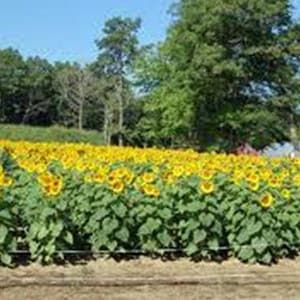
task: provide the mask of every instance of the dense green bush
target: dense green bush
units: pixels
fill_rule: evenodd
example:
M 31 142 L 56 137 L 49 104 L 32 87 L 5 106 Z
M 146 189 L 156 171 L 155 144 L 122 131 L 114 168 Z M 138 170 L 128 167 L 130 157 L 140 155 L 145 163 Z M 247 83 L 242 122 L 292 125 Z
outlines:
M 82 143 L 99 144 L 103 144 L 103 136 L 99 133 L 95 131 L 90 131 L 73 129 L 69 129 L 62 127 L 55 126 L 51 127 L 36 127 L 30 126 L 10 125 L 2 124 L 0 127 L 0 139 L 19 141 L 45 142 L 65 142 Z

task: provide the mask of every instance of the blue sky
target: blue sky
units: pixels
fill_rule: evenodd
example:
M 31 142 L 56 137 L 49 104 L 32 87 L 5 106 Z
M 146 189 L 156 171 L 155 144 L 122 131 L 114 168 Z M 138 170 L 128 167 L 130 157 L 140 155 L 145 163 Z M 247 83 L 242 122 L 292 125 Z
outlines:
M 141 43 L 149 43 L 156 42 L 164 38 L 166 29 L 170 21 L 170 17 L 167 13 L 168 9 L 175 0 L 0 0 L 0 48 L 11 46 L 20 50 L 22 54 L 26 56 L 37 55 L 47 58 L 52 61 L 59 60 L 75 60 L 82 63 L 91 61 L 96 57 L 97 51 L 93 41 L 101 34 L 101 30 L 106 19 L 110 17 L 120 15 L 134 17 L 141 17 L 143 21 L 143 25 L 140 34 Z M 293 0 L 296 7 L 295 16 L 300 17 L 300 0 Z
M 165 30 L 169 22 L 170 18 L 166 12 L 173 1 L 171 0 L 0 0 L 0 48 L 11 46 L 19 49 L 25 56 L 38 54 L 51 60 L 76 60 L 82 62 L 90 61 L 96 56 L 97 50 L 94 44 L 94 40 L 100 35 L 105 20 L 111 17 L 120 15 L 125 16 L 136 17 L 140 16 L 143 20 L 142 28 L 140 32 L 140 38 L 143 43 L 148 43 L 155 42 L 164 38 Z

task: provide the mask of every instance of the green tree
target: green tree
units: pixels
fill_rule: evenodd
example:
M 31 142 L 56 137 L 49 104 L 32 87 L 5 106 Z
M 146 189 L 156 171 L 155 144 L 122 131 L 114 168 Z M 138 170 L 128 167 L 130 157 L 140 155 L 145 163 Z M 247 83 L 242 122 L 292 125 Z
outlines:
M 87 105 L 90 100 L 93 89 L 93 75 L 91 71 L 86 67 L 82 67 L 77 64 L 65 64 L 64 66 L 60 66 L 60 68 L 56 76 L 55 86 L 59 96 L 58 108 L 60 121 L 66 126 L 71 127 L 75 127 L 82 131 L 84 126 L 85 116 L 85 110 Z
M 56 120 L 55 102 L 54 100 L 56 96 L 53 84 L 54 78 L 54 72 L 53 67 L 47 60 L 36 57 L 26 59 L 26 74 L 25 81 L 26 96 L 24 100 L 22 111 L 22 123 L 26 124 L 39 125 L 50 125 Z
M 140 118 L 136 127 L 145 144 L 150 145 L 175 146 L 177 144 L 183 146 L 184 141 L 189 134 L 191 126 L 191 120 L 193 116 L 192 111 L 191 99 L 187 97 L 185 90 L 175 89 L 174 75 L 174 65 L 169 62 L 163 46 L 159 45 L 158 50 L 153 47 L 145 47 L 143 53 L 139 57 L 135 66 L 136 85 L 140 88 L 139 92 L 142 96 L 143 113 Z
M 111 103 L 110 108 L 115 107 L 112 103 L 117 103 L 117 119 L 112 116 L 113 112 L 107 110 L 106 115 L 111 115 L 110 119 L 116 119 L 118 126 L 117 135 L 118 133 L 118 144 L 123 146 L 124 140 L 124 115 L 128 99 L 126 96 L 130 87 L 130 78 L 134 62 L 139 52 L 137 33 L 141 22 L 139 18 L 134 20 L 129 18 L 114 17 L 106 22 L 103 31 L 103 37 L 95 41 L 100 53 L 94 67 L 95 73 L 106 80 L 113 89 L 109 95 L 115 99 L 111 99 Z
M 29 58 L 25 61 L 21 54 L 16 50 L 9 48 L 0 50 L 0 121 L 8 123 L 19 123 L 37 125 L 50 125 L 56 120 L 55 99 L 56 95 L 53 86 L 54 75 L 53 71 L 53 67 L 47 60 L 36 57 Z
M 22 118 L 22 107 L 24 106 L 25 92 L 25 87 L 26 65 L 21 55 L 18 51 L 11 48 L 0 50 L 0 122 L 20 122 Z
M 186 139 L 196 141 L 205 149 L 210 148 L 225 150 L 234 149 L 240 142 L 249 142 L 260 149 L 272 142 L 292 139 L 288 131 L 296 126 L 297 110 L 299 103 L 299 80 L 297 76 L 300 59 L 300 26 L 291 19 L 291 8 L 288 0 L 213 0 L 208 1 L 196 0 L 180 0 L 173 10 L 174 21 L 168 32 L 167 39 L 159 49 L 161 58 L 156 76 L 159 84 L 151 90 L 150 97 L 162 126 L 171 125 L 170 129 L 176 130 L 178 122 L 182 120 L 179 130 Z M 178 130 L 166 132 L 166 135 L 171 135 Z M 176 111 L 175 106 L 180 110 L 180 114 Z M 186 130 L 181 130 L 183 124 Z

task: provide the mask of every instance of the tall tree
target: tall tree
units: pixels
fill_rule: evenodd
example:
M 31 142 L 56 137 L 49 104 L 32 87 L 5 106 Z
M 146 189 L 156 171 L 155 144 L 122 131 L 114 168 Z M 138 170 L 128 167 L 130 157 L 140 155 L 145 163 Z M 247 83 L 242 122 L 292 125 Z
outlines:
M 143 113 L 140 118 L 136 127 L 144 144 L 151 145 L 176 146 L 176 144 L 183 146 L 184 140 L 189 134 L 189 131 L 192 125 L 192 110 L 191 99 L 187 97 L 185 90 L 176 88 L 175 80 L 174 73 L 174 65 L 169 62 L 168 57 L 165 52 L 164 45 L 159 45 L 157 49 L 150 47 L 145 48 L 136 63 L 135 70 L 136 83 L 139 88 L 139 94 L 142 95 L 142 101 Z
M 115 97 L 115 100 L 118 104 L 117 112 L 118 116 L 117 120 L 118 124 L 118 144 L 123 145 L 124 141 L 123 137 L 124 133 L 124 114 L 126 106 L 126 91 L 129 87 L 129 80 L 135 58 L 138 54 L 138 43 L 137 32 L 140 27 L 140 19 L 133 20 L 129 18 L 114 17 L 106 22 L 103 31 L 103 38 L 96 40 L 96 44 L 100 52 L 96 64 L 97 73 L 99 74 L 112 84 L 114 89 L 110 96 Z M 107 113 L 111 115 L 111 111 Z
M 174 21 L 168 32 L 167 39 L 160 48 L 160 55 L 164 58 L 160 65 L 166 66 L 159 69 L 159 85 L 153 89 L 153 95 L 159 95 L 158 105 L 160 122 L 177 123 L 179 115 L 174 112 L 174 106 L 190 115 L 189 130 L 183 132 L 184 135 L 198 141 L 202 148 L 216 148 L 230 150 L 242 142 L 250 142 L 260 149 L 271 142 L 291 139 L 288 129 L 296 126 L 297 108 L 300 104 L 298 71 L 300 63 L 300 26 L 292 20 L 289 0 L 180 0 L 173 10 Z M 162 106 L 163 99 L 168 99 L 169 105 Z
M 83 129 L 84 115 L 84 110 L 90 95 L 90 92 L 92 88 L 93 80 L 93 76 L 91 72 L 86 68 L 82 68 L 77 64 L 72 65 L 67 65 L 58 72 L 56 80 L 56 84 L 58 92 L 60 96 L 60 100 L 58 105 L 60 111 L 61 119 L 64 125 L 69 126 L 76 127 L 81 130 Z
M 54 78 L 53 66 L 46 60 L 38 57 L 35 57 L 27 59 L 26 64 L 26 76 L 25 81 L 26 95 L 24 103 L 23 114 L 22 119 L 22 123 L 26 124 L 39 125 L 49 125 L 53 123 L 56 118 L 55 105 L 55 92 L 53 84 Z
M 20 122 L 22 118 L 22 108 L 24 104 L 25 94 L 25 87 L 26 65 L 21 55 L 18 51 L 11 48 L 0 50 L 0 122 Z

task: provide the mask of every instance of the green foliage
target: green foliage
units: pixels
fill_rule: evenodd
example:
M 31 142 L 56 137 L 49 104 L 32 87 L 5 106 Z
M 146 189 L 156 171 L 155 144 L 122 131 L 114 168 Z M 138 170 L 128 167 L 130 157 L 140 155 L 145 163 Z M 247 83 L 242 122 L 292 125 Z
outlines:
M 178 210 L 179 230 L 179 235 L 181 247 L 183 248 L 188 256 L 200 258 L 214 259 L 222 253 L 218 249 L 223 246 L 223 228 L 221 211 L 219 208 L 220 203 L 217 195 L 200 195 L 199 197 L 197 180 L 186 179 L 182 181 L 175 194 L 176 204 Z
M 46 142 L 71 142 L 78 143 L 103 144 L 103 136 L 99 133 L 95 131 L 91 131 L 71 129 L 56 126 L 44 128 L 42 127 L 25 126 L 13 125 L 6 125 L 2 124 L 0 127 L 0 139 L 5 139 L 19 141 Z
M 16 218 L 14 218 L 14 208 L 9 190 L 5 189 L 1 191 L 0 215 L 0 260 L 2 264 L 6 265 L 10 265 L 12 260 L 8 252 L 15 250 L 17 245 L 16 226 L 15 224 Z
M 47 60 L 40 59 L 39 57 L 24 59 L 18 51 L 9 48 L 0 51 L 0 100 L 1 106 L 0 121 L 8 123 L 19 123 L 37 125 L 48 125 L 56 120 L 55 101 L 55 91 L 53 85 L 53 80 L 54 76 L 53 67 Z
M 25 246 L 30 251 L 32 259 L 47 263 L 51 262 L 56 258 L 63 259 L 62 249 L 71 249 L 74 242 L 74 228 L 70 221 L 70 208 L 68 200 L 65 195 L 54 200 L 50 199 L 46 200 L 41 192 L 41 188 L 37 183 L 35 175 L 31 175 L 21 170 L 16 170 L 14 176 L 13 202 L 19 203 L 14 205 L 15 213 L 15 218 L 20 227 L 24 230 L 25 236 L 19 236 L 19 243 Z
M 103 71 L 104 74 L 111 75 L 125 75 L 129 68 L 131 67 L 138 52 L 138 43 L 137 32 L 141 24 L 141 19 L 133 19 L 127 18 L 115 17 L 106 21 L 103 31 L 104 36 L 100 39 L 96 41 L 96 44 L 99 49 L 100 53 L 96 63 L 99 69 Z
M 96 44 L 99 50 L 99 54 L 96 62 L 92 64 L 92 68 L 97 77 L 104 79 L 109 87 L 110 92 L 105 94 L 107 98 L 103 101 L 104 107 L 104 132 L 106 144 L 110 144 L 113 135 L 117 136 L 119 145 L 124 145 L 125 125 L 124 117 L 126 108 L 133 97 L 130 80 L 130 76 L 132 76 L 132 70 L 135 60 L 139 53 L 139 43 L 137 33 L 141 24 L 141 19 L 135 19 L 118 17 L 114 17 L 106 21 L 101 39 L 96 39 Z
M 228 185 L 225 190 L 228 194 L 228 202 L 222 204 L 227 241 L 230 249 L 230 254 L 237 257 L 242 261 L 252 263 L 258 262 L 266 264 L 270 264 L 274 259 L 297 255 L 299 247 L 299 237 L 300 229 L 297 214 L 299 207 L 299 202 L 291 200 L 287 204 L 286 200 L 279 197 L 275 204 L 267 210 L 260 206 L 256 193 L 248 193 L 242 185 L 238 190 Z
M 215 175 L 213 192 L 206 194 L 199 189 L 200 178 L 196 175 L 186 175 L 178 178 L 176 184 L 166 185 L 158 177 L 156 184 L 160 191 L 159 197 L 148 196 L 131 184 L 126 185 L 121 192 L 114 192 L 108 182 L 94 183 L 86 181 L 84 173 L 74 170 L 66 170 L 58 163 L 51 163 L 50 170 L 61 177 L 63 181 L 63 189 L 59 194 L 51 196 L 45 195 L 35 173 L 30 173 L 18 167 L 6 152 L 2 150 L 1 159 L 5 174 L 13 179 L 13 186 L 1 187 L 0 216 L 0 259 L 3 264 L 11 264 L 10 252 L 19 249 L 29 249 L 32 259 L 48 263 L 56 259 L 64 259 L 63 250 L 77 250 L 108 251 L 113 254 L 115 250 L 124 252 L 138 249 L 148 254 L 164 255 L 170 249 L 183 251 L 185 255 L 194 259 L 203 259 L 214 260 L 226 257 L 235 257 L 244 262 L 269 264 L 281 258 L 298 254 L 300 250 L 300 223 L 299 218 L 300 204 L 296 197 L 299 193 L 299 187 L 295 185 L 291 191 L 292 195 L 289 200 L 282 197 L 276 189 L 272 190 L 277 199 L 270 207 L 264 208 L 260 202 L 259 193 L 252 192 L 244 182 L 235 185 L 228 174 Z M 141 174 L 149 169 L 149 164 L 131 165 L 133 173 Z M 111 169 L 120 168 L 124 164 L 116 163 Z M 268 187 L 262 187 L 263 193 Z M 24 233 L 20 232 L 18 228 L 22 228 Z
M 103 250 L 109 250 L 109 251 L 129 249 L 133 247 L 133 241 L 130 240 L 130 234 L 133 230 L 134 223 L 130 215 L 130 203 L 126 197 L 119 197 L 115 195 L 104 185 L 100 184 L 95 185 L 93 184 L 87 183 L 80 186 L 79 190 L 72 198 L 73 207 L 72 212 L 73 221 L 82 233 L 83 235 L 87 237 L 89 244 L 94 251 Z
M 0 50 L 0 123 L 46 126 L 59 125 L 103 131 L 105 144 L 112 144 L 142 146 L 191 147 L 203 150 L 230 151 L 247 142 L 259 150 L 275 142 L 291 141 L 299 151 L 297 128 L 299 123 L 300 83 L 298 74 L 300 51 L 300 23 L 293 19 L 290 0 L 209 0 L 179 0 L 172 8 L 173 17 L 165 40 L 157 45 L 140 47 L 138 35 L 142 20 L 125 17 L 114 17 L 107 20 L 100 35 L 95 41 L 99 51 L 97 59 L 89 65 L 67 62 L 52 63 L 38 57 L 25 58 L 16 50 L 9 48 Z
M 246 141 L 260 149 L 273 142 L 291 140 L 289 129 L 296 125 L 299 118 L 297 109 L 300 103 L 298 78 L 300 46 L 299 39 L 299 24 L 292 20 L 289 0 L 268 1 L 264 0 L 236 0 L 224 1 L 180 0 L 173 10 L 174 21 L 169 28 L 166 40 L 158 48 L 156 52 L 146 53 L 137 67 L 136 73 L 140 83 L 145 89 L 149 104 L 145 106 L 145 116 L 139 124 L 146 139 L 150 136 L 156 143 L 159 138 L 169 139 L 171 145 L 183 139 L 191 145 L 196 140 L 202 149 L 231 150 Z M 156 127 L 151 130 L 153 124 L 160 124 Z

